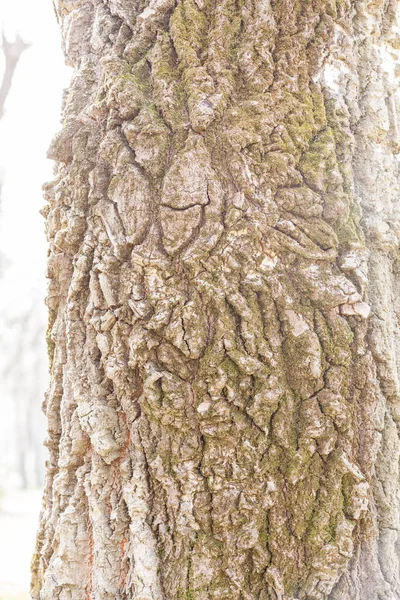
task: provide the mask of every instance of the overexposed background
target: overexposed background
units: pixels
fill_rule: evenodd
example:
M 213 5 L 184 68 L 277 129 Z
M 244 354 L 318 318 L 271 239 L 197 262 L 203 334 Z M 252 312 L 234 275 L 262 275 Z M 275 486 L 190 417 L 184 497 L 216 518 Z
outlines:
M 58 27 L 51 0 L 2 0 L 0 6 L 0 26 L 9 41 L 13 41 L 18 33 L 31 45 L 23 53 L 15 71 L 13 82 L 0 123 L 0 600 L 22 600 L 28 598 L 31 559 L 40 506 L 40 495 L 46 455 L 43 446 L 45 434 L 45 419 L 40 409 L 48 379 L 46 346 L 44 341 L 47 313 L 44 303 L 46 284 L 44 276 L 47 252 L 43 217 L 38 213 L 43 204 L 41 185 L 52 178 L 53 162 L 45 158 L 50 139 L 60 127 L 60 111 L 62 91 L 68 84 L 71 72 L 64 64 Z M 4 58 L 0 50 L 0 82 L 3 74 Z

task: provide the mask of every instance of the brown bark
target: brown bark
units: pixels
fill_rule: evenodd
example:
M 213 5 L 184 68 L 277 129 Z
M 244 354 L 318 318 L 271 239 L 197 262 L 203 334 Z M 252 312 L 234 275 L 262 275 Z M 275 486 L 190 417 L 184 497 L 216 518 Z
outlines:
M 33 567 L 33 599 L 238 600 L 391 600 L 400 597 L 398 553 L 399 497 L 398 487 L 399 421 L 397 294 L 399 233 L 396 201 L 399 191 L 396 132 L 396 3 L 391 0 L 245 0 L 59 0 L 57 8 L 67 58 L 76 71 L 64 104 L 64 127 L 52 143 L 49 155 L 58 161 L 57 179 L 46 187 L 48 206 L 51 383 L 47 399 L 49 461 L 41 525 Z

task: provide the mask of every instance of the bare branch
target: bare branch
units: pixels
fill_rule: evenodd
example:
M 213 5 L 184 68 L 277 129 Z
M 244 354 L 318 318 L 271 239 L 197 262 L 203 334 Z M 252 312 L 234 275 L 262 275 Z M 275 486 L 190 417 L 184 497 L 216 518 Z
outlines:
M 29 48 L 29 44 L 25 42 L 18 33 L 13 43 L 7 40 L 3 30 L 2 35 L 2 45 L 5 58 L 5 69 L 0 89 L 0 119 L 4 113 L 4 105 L 10 91 L 13 77 L 16 67 L 21 56 L 25 49 Z

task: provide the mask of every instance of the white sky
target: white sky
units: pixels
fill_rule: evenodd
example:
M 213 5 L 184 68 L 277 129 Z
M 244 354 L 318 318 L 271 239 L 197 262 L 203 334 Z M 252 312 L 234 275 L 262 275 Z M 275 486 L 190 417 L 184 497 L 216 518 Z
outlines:
M 0 307 L 6 295 L 8 303 L 21 303 L 30 286 L 43 288 L 46 257 L 46 244 L 44 234 L 44 221 L 39 212 L 43 204 L 41 187 L 44 182 L 52 178 L 52 161 L 46 159 L 46 150 L 52 137 L 60 127 L 60 110 L 62 89 L 68 85 L 71 70 L 64 66 L 59 31 L 51 0 L 0 0 L 0 27 L 4 27 L 8 39 L 13 39 L 17 31 L 32 45 L 24 52 L 16 71 L 11 91 L 7 101 L 5 114 L 0 123 L 0 168 L 3 182 L 0 221 L 0 249 L 12 263 L 2 284 Z
M 48 382 L 46 349 L 44 339 L 46 312 L 44 304 L 46 281 L 44 276 L 47 257 L 47 244 L 44 233 L 44 219 L 38 212 L 43 205 L 42 184 L 52 178 L 53 163 L 45 157 L 52 136 L 60 129 L 60 111 L 62 91 L 68 84 L 71 72 L 64 64 L 59 30 L 51 0 L 0 0 L 0 35 L 3 28 L 10 42 L 14 39 L 17 32 L 31 45 L 23 54 L 16 70 L 12 86 L 0 124 L 0 168 L 1 192 L 0 219 L 0 256 L 5 259 L 0 278 L 0 473 L 3 477 L 4 466 L 12 455 L 15 439 L 14 421 L 17 398 L 13 396 L 7 375 L 3 378 L 5 367 L 18 356 L 21 338 L 29 340 L 32 334 L 26 327 L 43 328 L 42 340 L 32 351 L 35 356 L 21 356 L 21 364 L 28 364 L 31 358 L 40 359 L 40 366 L 33 374 L 30 366 L 20 385 L 30 387 L 33 377 L 40 381 L 43 391 L 38 399 L 39 406 Z M 45 417 L 38 413 L 34 420 L 38 428 Z M 0 47 L 0 79 L 3 74 L 3 55 Z M 30 313 L 33 317 L 27 326 L 26 315 Z
M 47 245 L 44 234 L 44 218 L 38 213 L 43 204 L 41 185 L 52 178 L 53 162 L 45 158 L 51 137 L 60 129 L 60 112 L 62 89 L 68 85 L 70 71 L 64 65 L 59 31 L 51 0 L 0 0 L 0 27 L 11 42 L 18 32 L 31 45 L 23 54 L 17 68 L 3 117 L 0 121 L 0 179 L 2 184 L 0 214 L 0 255 L 6 256 L 6 270 L 0 278 L 0 487 L 4 489 L 18 482 L 13 480 L 16 474 L 11 465 L 15 466 L 16 420 L 20 418 L 17 407 L 25 391 L 36 394 L 37 411 L 33 424 L 37 431 L 44 431 L 44 417 L 38 410 L 48 381 L 46 350 L 43 331 L 42 340 L 32 349 L 32 333 L 45 327 L 46 315 L 44 300 L 46 283 L 44 275 L 47 256 Z M 29 498 L 30 514 L 24 508 L 25 521 L 12 514 L 8 523 L 5 511 L 1 513 L 2 532 L 7 534 L 8 529 L 13 532 L 12 539 L 22 545 L 23 551 L 11 543 L 9 536 L 0 536 L 0 557 L 9 556 L 4 569 L 0 569 L 0 597 L 11 597 L 28 598 L 29 566 L 39 507 L 39 501 L 33 506 Z M 7 374 L 7 368 L 19 355 L 22 375 L 19 385 L 19 395 L 15 393 L 15 382 Z M 2 52 L 0 48 L 0 79 L 3 74 Z M 30 314 L 32 319 L 26 320 L 26 314 Z M 24 346 L 20 340 L 29 340 Z

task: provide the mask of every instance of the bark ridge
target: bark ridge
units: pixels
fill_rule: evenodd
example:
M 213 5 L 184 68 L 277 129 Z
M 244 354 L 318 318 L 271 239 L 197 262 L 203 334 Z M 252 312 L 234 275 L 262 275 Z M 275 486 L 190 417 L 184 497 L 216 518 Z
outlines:
M 76 70 L 63 107 L 63 127 L 52 143 L 48 156 L 58 161 L 56 179 L 45 187 L 49 259 L 49 343 L 51 382 L 46 402 L 50 455 L 40 532 L 33 564 L 33 598 L 44 600 L 350 600 L 392 600 L 400 597 L 398 550 L 399 509 L 398 254 L 399 239 L 397 134 L 399 51 L 395 35 L 399 16 L 395 0 L 107 0 L 57 0 L 66 58 Z

